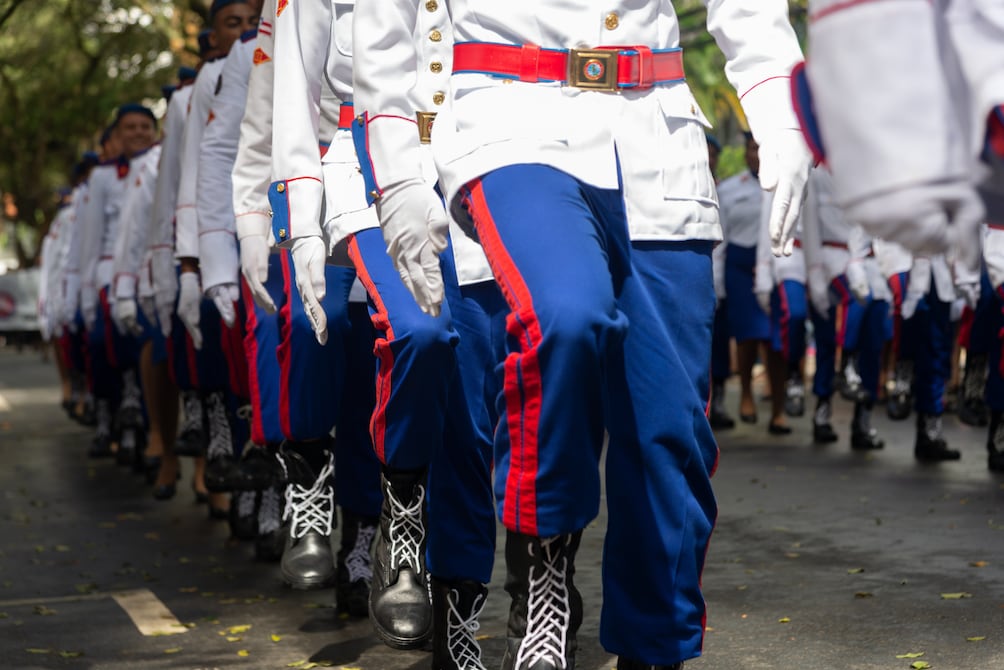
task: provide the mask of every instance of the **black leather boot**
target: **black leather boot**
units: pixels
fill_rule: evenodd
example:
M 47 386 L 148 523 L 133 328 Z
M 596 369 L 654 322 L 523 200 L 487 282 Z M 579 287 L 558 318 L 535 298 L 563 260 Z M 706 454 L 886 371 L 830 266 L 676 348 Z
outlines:
M 256 492 L 242 491 L 234 494 L 231 499 L 229 522 L 232 536 L 240 540 L 256 540 L 258 533 L 258 497 Z
M 790 375 L 786 383 L 785 395 L 785 413 L 791 417 L 800 417 L 804 415 L 805 407 L 805 386 L 801 374 L 796 371 Z
M 683 662 L 670 665 L 653 665 L 631 660 L 624 657 L 618 657 L 616 670 L 682 670 L 684 666 Z
M 426 513 L 425 508 L 426 470 L 395 472 L 385 468 L 382 474 L 382 486 L 384 497 L 374 549 L 373 574 L 369 602 L 369 614 L 378 635 L 388 646 L 397 649 L 414 649 L 424 646 L 432 634 L 432 609 L 425 560 Z
M 307 590 L 322 588 L 330 584 L 336 578 L 331 542 L 331 536 L 334 525 L 334 492 L 329 480 L 333 472 L 330 454 L 326 453 L 327 463 L 316 475 L 303 456 L 292 450 L 285 450 L 281 456 L 288 483 L 285 492 L 285 517 L 288 521 L 287 537 L 280 568 L 283 581 L 294 589 Z
M 88 452 L 89 458 L 103 458 L 112 456 L 111 446 L 112 438 L 112 417 L 110 404 L 108 400 L 103 398 L 95 400 L 95 433 Z
M 282 558 L 285 541 L 285 534 L 282 524 L 282 490 L 277 486 L 272 486 L 261 491 L 258 509 L 258 534 L 255 540 L 255 556 L 257 560 L 268 562 L 277 562 Z
M 572 534 L 543 538 L 508 532 L 506 543 L 507 574 L 505 588 L 512 598 L 507 630 L 507 642 L 501 670 L 574 670 L 577 645 L 576 634 L 582 620 L 582 599 L 574 584 L 574 561 L 581 537 L 579 531 Z
M 831 424 L 831 402 L 829 397 L 818 397 L 817 404 L 813 417 L 813 439 L 815 443 L 822 444 L 827 444 L 835 442 L 839 439 Z
M 710 426 L 714 429 L 731 429 L 735 427 L 735 422 L 733 418 L 729 416 L 725 408 L 725 394 L 724 383 L 720 382 L 715 382 L 712 387 L 709 417 Z
M 373 574 L 371 548 L 378 529 L 378 519 L 359 516 L 342 508 L 341 545 L 337 555 L 335 604 L 337 613 L 357 617 L 364 617 L 368 616 L 369 597 Z
M 207 489 L 211 492 L 226 492 L 240 489 L 241 474 L 234 453 L 233 433 L 224 393 L 218 391 L 207 394 L 205 406 L 209 436 L 209 441 L 206 453 L 206 466 L 204 478 Z
M 913 402 L 912 392 L 913 372 L 913 360 L 901 360 L 896 363 L 891 386 L 887 394 L 886 413 L 891 420 L 904 420 L 910 416 Z
M 481 657 L 481 647 L 476 637 L 479 626 L 478 619 L 486 601 L 488 591 L 485 585 L 475 581 L 466 580 L 451 582 L 443 581 L 433 577 L 431 581 L 434 619 L 433 652 L 432 670 L 485 670 Z
M 978 426 L 987 426 L 989 418 L 989 411 L 984 401 L 984 395 L 988 371 L 987 354 L 968 354 L 962 386 L 962 397 L 959 404 L 958 413 L 959 420 L 969 425 Z
M 995 472 L 1004 472 L 1004 412 L 995 412 L 990 413 L 987 447 L 988 451 L 988 469 Z
M 942 426 L 941 415 L 926 414 L 920 413 L 917 419 L 917 435 L 915 445 L 915 458 L 922 462 L 937 462 L 961 459 L 959 450 L 950 449 L 942 435 Z
M 877 450 L 884 448 L 884 441 L 879 437 L 876 429 L 871 426 L 871 415 L 873 405 L 871 401 L 860 401 L 855 404 L 854 417 L 852 421 L 851 448 L 855 450 Z
M 205 415 L 198 390 L 182 391 L 182 422 L 179 428 L 174 450 L 176 455 L 181 456 L 195 457 L 205 455 L 208 444 L 208 433 L 205 426 Z

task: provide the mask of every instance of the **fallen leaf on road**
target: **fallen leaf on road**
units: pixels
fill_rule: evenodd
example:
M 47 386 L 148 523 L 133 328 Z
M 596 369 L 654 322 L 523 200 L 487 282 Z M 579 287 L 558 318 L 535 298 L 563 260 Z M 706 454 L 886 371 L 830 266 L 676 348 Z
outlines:
M 232 626 L 227 629 L 230 634 L 232 635 L 246 632 L 251 629 L 252 626 L 249 623 L 244 625 L 238 625 Z
M 75 584 L 76 591 L 82 594 L 88 594 L 94 592 L 98 590 L 98 585 L 94 583 L 83 583 L 79 584 Z
M 911 659 L 918 658 L 924 656 L 924 652 L 912 652 L 908 653 L 896 655 L 896 659 Z
M 790 618 L 788 617 L 783 617 L 779 619 L 778 618 L 778 623 L 790 623 Z
M 163 650 L 164 655 L 165 654 L 173 654 L 178 653 L 183 650 L 181 649 L 183 648 L 176 647 L 174 648 L 168 648 Z
M 32 654 L 51 654 L 51 649 L 32 648 L 26 648 L 25 651 Z
M 249 655 L 249 651 L 247 650 L 239 650 L 236 654 L 240 657 L 248 657 Z
M 932 666 L 928 662 L 924 661 L 916 661 L 911 663 L 910 667 L 914 670 L 929 670 Z
M 986 640 L 986 636 L 974 636 L 972 637 L 967 637 L 966 640 L 968 642 L 978 642 Z
M 978 561 L 974 561 L 969 563 L 970 567 L 979 568 L 985 567 L 990 564 L 983 559 Z
M 873 597 L 874 593 L 861 591 L 860 592 L 856 592 L 854 595 L 855 598 L 861 599 Z
M 851 568 L 853 569 L 848 569 L 848 574 L 859 574 L 865 572 L 865 568 Z
M 58 552 L 67 552 L 71 551 L 70 547 L 66 545 L 57 545 L 53 548 Z
M 199 591 L 198 587 L 181 587 L 180 589 L 179 587 L 179 592 L 186 593 L 193 593 Z
M 960 592 L 956 593 L 942 593 L 941 596 L 942 599 L 957 599 L 972 598 L 972 594 L 967 592 Z
M 57 614 L 57 611 L 50 609 L 43 605 L 39 605 L 34 607 L 34 614 L 44 616 L 49 616 Z
M 84 652 L 70 651 L 61 651 L 57 654 L 63 658 L 76 658 L 82 656 Z
M 242 640 L 243 638 L 240 636 L 227 636 L 226 639 L 229 642 L 237 642 Z
M 277 643 L 281 641 L 282 637 L 276 634 L 271 634 L 270 638 L 273 643 Z

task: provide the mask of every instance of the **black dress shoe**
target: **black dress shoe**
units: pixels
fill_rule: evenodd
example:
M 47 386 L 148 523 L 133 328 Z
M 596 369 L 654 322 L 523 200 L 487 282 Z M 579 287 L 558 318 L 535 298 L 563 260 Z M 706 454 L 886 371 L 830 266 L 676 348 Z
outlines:
M 713 429 L 723 430 L 732 429 L 735 427 L 735 421 L 728 415 L 723 412 L 711 411 L 709 418 L 709 423 Z
M 918 414 L 917 434 L 914 453 L 917 461 L 929 463 L 956 460 L 960 460 L 961 454 L 958 450 L 950 449 L 942 435 L 941 415 Z
M 235 484 L 236 490 L 251 491 L 257 491 L 265 489 L 279 482 L 282 477 L 282 470 L 278 463 L 276 455 L 266 447 L 255 445 L 249 445 L 244 451 L 239 462 Z
M 658 665 L 646 664 L 642 662 L 630 660 L 623 657 L 619 657 L 615 668 L 618 670 L 682 670 L 684 666 L 683 662 L 670 665 Z
M 768 433 L 772 435 L 778 435 L 778 436 L 791 434 L 792 428 L 787 425 L 774 423 L 773 420 L 768 426 Z
M 873 428 L 866 431 L 862 431 L 852 430 L 851 441 L 851 449 L 859 451 L 879 450 L 884 448 L 884 441 L 878 437 L 878 432 Z
M 837 433 L 834 430 L 831 424 L 827 423 L 823 424 L 813 424 L 813 442 L 820 444 L 828 444 L 838 441 L 839 437 Z
M 208 508 L 208 516 L 211 520 L 220 521 L 225 521 L 229 520 L 230 514 L 229 508 L 222 508 L 216 507 L 209 503 Z M 208 495 L 207 497 L 207 503 L 208 501 Z
M 756 424 L 758 420 L 757 413 L 748 414 L 744 414 L 740 413 L 740 420 L 744 423 L 752 424 Z

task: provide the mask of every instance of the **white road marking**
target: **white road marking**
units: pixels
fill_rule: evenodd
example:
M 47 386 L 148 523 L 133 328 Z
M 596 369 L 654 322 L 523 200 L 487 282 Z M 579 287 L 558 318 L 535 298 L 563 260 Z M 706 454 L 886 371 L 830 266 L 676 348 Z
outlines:
M 7 412 L 11 411 L 11 405 L 2 393 L 0 393 L 0 412 Z
M 167 607 L 148 588 L 123 591 L 100 592 L 57 597 L 45 597 L 0 601 L 0 608 L 34 606 L 67 603 L 94 601 L 110 598 L 116 601 L 128 615 L 143 636 L 158 636 L 180 634 L 187 632 L 187 628 L 177 620 Z
M 146 636 L 161 635 L 169 635 L 185 633 L 188 629 L 179 622 L 165 605 L 148 589 L 139 589 L 134 591 L 120 592 L 111 596 L 122 607 L 142 634 Z

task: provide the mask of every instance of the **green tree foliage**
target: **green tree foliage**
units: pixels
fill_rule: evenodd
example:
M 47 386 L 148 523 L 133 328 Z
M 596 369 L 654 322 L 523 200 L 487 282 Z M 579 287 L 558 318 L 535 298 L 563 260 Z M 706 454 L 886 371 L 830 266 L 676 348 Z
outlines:
M 95 148 L 96 140 L 119 104 L 129 101 L 155 102 L 161 97 L 160 86 L 172 81 L 178 64 L 195 64 L 195 37 L 210 0 L 0 0 L 0 192 L 12 194 L 21 226 L 43 231 L 56 206 L 55 190 L 68 182 L 69 170 L 83 150 Z M 19 254 L 24 262 L 31 251 L 19 245 Z

